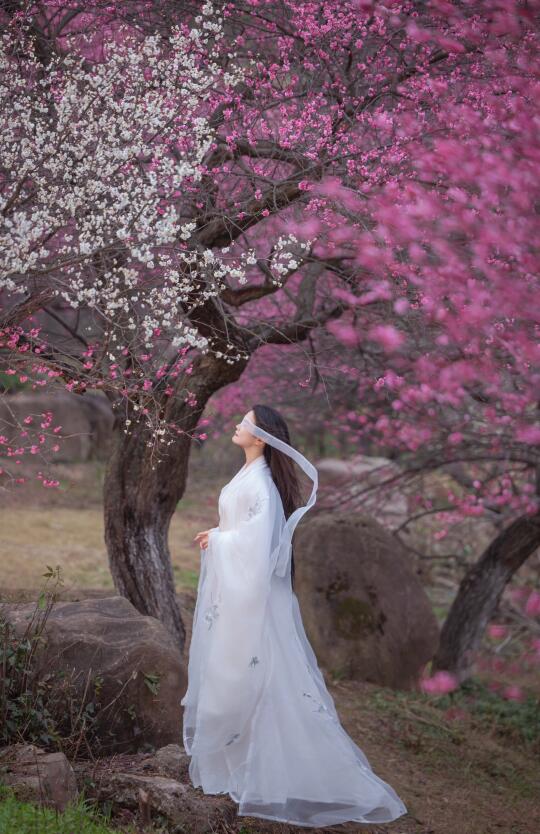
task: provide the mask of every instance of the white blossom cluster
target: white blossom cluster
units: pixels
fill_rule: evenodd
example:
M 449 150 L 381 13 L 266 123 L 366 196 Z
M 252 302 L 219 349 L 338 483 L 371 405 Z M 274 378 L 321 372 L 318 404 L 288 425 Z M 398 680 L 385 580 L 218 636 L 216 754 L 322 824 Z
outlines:
M 129 35 L 106 44 L 106 61 L 93 63 L 74 52 L 53 59 L 45 71 L 30 48 L 23 61 L 13 56 L 8 34 L 0 35 L 0 155 L 4 174 L 0 182 L 1 225 L 0 230 L 0 288 L 18 294 L 43 286 L 51 287 L 74 308 L 87 304 L 107 319 L 116 319 L 121 312 L 127 327 L 141 329 L 148 339 L 155 328 L 166 328 L 177 343 L 204 344 L 194 329 L 179 323 L 182 307 L 203 284 L 205 293 L 217 295 L 220 277 L 237 277 L 237 267 L 221 262 L 213 265 L 208 283 L 200 268 L 213 254 L 195 254 L 186 244 L 195 232 L 195 224 L 180 217 L 178 206 L 187 182 L 200 181 L 201 164 L 214 139 L 206 104 L 215 91 L 236 85 L 242 77 L 238 68 L 225 73 L 212 58 L 213 43 L 223 37 L 222 20 L 211 2 L 206 2 L 188 35 L 175 28 L 166 42 L 156 35 L 137 40 Z M 153 290 L 141 286 L 158 269 Z
M 284 278 L 299 268 L 304 257 L 310 250 L 314 240 L 301 241 L 293 233 L 279 238 L 273 247 L 269 265 L 271 271 L 275 276 L 276 285 L 281 286 Z

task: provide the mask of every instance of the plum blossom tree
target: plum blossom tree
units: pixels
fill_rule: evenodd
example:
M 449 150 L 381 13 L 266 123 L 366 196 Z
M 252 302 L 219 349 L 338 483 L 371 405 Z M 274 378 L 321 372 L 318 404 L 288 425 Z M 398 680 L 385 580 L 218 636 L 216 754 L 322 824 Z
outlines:
M 33 33 L 41 26 L 31 8 L 13 15 L 1 40 L 3 132 L 2 137 L 2 233 L 3 345 L 38 378 L 61 377 L 69 390 L 104 389 L 114 405 L 124 397 L 136 414 L 147 389 L 144 351 L 161 332 L 170 333 L 170 352 L 156 371 L 156 383 L 163 388 L 164 366 L 170 371 L 169 381 L 190 374 L 184 354 L 207 341 L 185 320 L 170 325 L 180 306 L 188 304 L 193 287 L 190 276 L 207 257 L 206 249 L 188 251 L 185 243 L 194 224 L 186 223 L 175 208 L 188 180 L 194 184 L 201 178 L 201 164 L 212 143 L 211 114 L 242 76 L 238 70 L 223 70 L 210 58 L 211 48 L 222 37 L 222 19 L 207 2 L 192 23 L 174 27 L 166 39 L 157 34 L 138 37 L 118 26 L 110 32 L 100 60 L 92 59 L 97 49 L 93 38 L 83 40 L 84 49 L 43 48 L 37 49 Z M 165 594 L 173 588 L 171 564 L 165 557 L 160 565 L 147 559 L 149 597 L 163 596 L 169 624 L 183 638 L 183 627 L 177 611 Z M 123 548 L 128 548 L 127 534 L 121 541 L 107 523 L 112 570 L 120 589 L 148 613 L 159 610 L 125 584 L 135 581 L 114 559 Z M 62 323 L 64 339 L 53 343 L 40 335 L 41 327 L 19 326 L 37 312 Z M 182 385 L 178 402 L 190 409 L 193 395 Z M 218 279 L 219 265 L 213 257 L 214 269 L 206 295 L 216 294 L 210 285 Z M 231 274 L 227 264 L 222 274 Z M 117 493 L 110 500 L 122 500 Z
M 190 440 L 208 397 L 226 382 L 238 377 L 258 344 L 300 338 L 330 314 L 306 315 L 306 302 L 299 298 L 296 318 L 279 331 L 267 324 L 252 332 L 252 345 L 228 311 L 278 289 L 308 246 L 289 235 L 275 234 L 271 255 L 262 262 L 250 247 L 227 255 L 228 247 L 245 229 L 287 204 L 298 191 L 298 160 L 273 142 L 242 149 L 239 156 L 270 161 L 279 168 L 275 184 L 261 197 L 255 196 L 249 223 L 243 221 L 242 192 L 220 205 L 232 177 L 233 156 L 218 129 L 252 58 L 235 59 L 223 41 L 223 16 L 208 2 L 193 10 L 186 5 L 171 32 L 140 36 L 113 15 L 109 26 L 91 33 L 70 30 L 77 10 L 67 3 L 53 39 L 45 37 L 59 5 L 7 9 L 8 26 L 2 40 L 4 132 L 2 259 L 2 344 L 24 376 L 32 373 L 36 386 L 46 379 L 62 379 L 68 389 L 81 393 L 91 388 L 104 390 L 117 412 L 116 443 L 107 471 L 105 491 L 106 538 L 115 585 L 143 611 L 160 617 L 183 643 L 184 629 L 175 601 L 167 538 L 169 520 L 184 489 Z M 264 270 L 264 287 L 242 288 L 253 265 Z M 49 319 L 62 329 L 62 338 L 51 339 Z M 7 447 L 16 458 L 25 450 Z M 296 169 L 292 177 L 279 166 Z
M 536 97 L 538 93 L 538 9 L 510 2 L 494 4 L 431 3 L 429 16 L 404 19 L 402 48 L 406 59 L 415 43 L 415 64 L 408 62 L 388 97 L 395 100 L 385 108 L 372 108 L 362 116 L 381 143 L 360 173 L 350 159 L 346 178 L 332 177 L 311 186 L 314 204 L 326 214 L 311 253 L 326 261 L 328 270 L 346 265 L 352 274 L 347 286 L 331 284 L 331 296 L 347 305 L 342 316 L 327 323 L 339 346 L 337 359 L 315 347 L 315 378 L 325 378 L 325 396 L 339 378 L 347 382 L 349 394 L 336 423 L 364 448 L 386 448 L 402 464 L 404 480 L 437 468 L 451 468 L 464 490 L 461 496 L 451 491 L 442 507 L 420 499 L 416 516 L 437 512 L 441 536 L 464 517 L 495 518 L 500 533 L 466 574 L 444 627 L 434 669 L 452 670 L 461 680 L 469 673 L 476 648 L 508 581 L 540 544 L 540 434 L 538 393 L 540 377 L 538 294 L 538 142 Z M 268 361 L 265 385 L 272 383 L 272 359 Z M 360 407 L 351 410 L 351 385 Z M 446 65 L 450 54 L 457 59 L 450 73 Z M 368 491 L 361 483 L 356 489 L 359 500 Z
M 356 262 L 371 273 L 371 286 L 350 305 L 382 301 L 381 314 L 368 323 L 362 316 L 359 329 L 352 327 L 353 315 L 334 324 L 338 339 L 343 326 L 349 324 L 345 337 L 380 349 L 383 359 L 376 379 L 360 379 L 359 392 L 363 402 L 374 388 L 372 417 L 363 428 L 363 437 L 373 432 L 417 469 L 469 461 L 478 467 L 479 477 L 472 477 L 464 497 L 451 494 L 440 518 L 450 523 L 464 514 L 480 516 L 498 510 L 500 533 L 464 577 L 442 632 L 440 647 L 432 668 L 453 671 L 461 681 L 470 671 L 476 649 L 508 581 L 540 544 L 540 434 L 538 393 L 540 377 L 538 294 L 538 179 L 534 176 L 539 150 L 534 104 L 538 91 L 538 27 L 528 27 L 531 10 L 504 3 L 486 20 L 459 18 L 457 51 L 474 43 L 466 86 L 461 73 L 454 73 L 451 88 L 446 79 L 432 79 L 426 84 L 409 83 L 409 89 L 417 87 L 416 103 L 425 115 L 425 131 L 411 146 L 411 177 L 388 180 L 371 202 L 372 230 L 355 234 Z M 430 42 L 433 32 L 415 22 L 408 26 L 410 36 L 422 44 Z M 400 119 L 395 111 L 387 118 L 386 129 L 399 129 Z M 488 24 L 480 35 L 479 23 Z
M 326 328 L 354 358 L 342 364 L 364 405 L 358 427 L 413 455 L 430 445 L 455 459 L 474 433 L 482 435 L 482 454 L 505 456 L 509 444 L 534 456 L 536 364 L 533 267 L 537 196 L 530 176 L 537 153 L 531 107 L 537 87 L 537 17 L 530 5 L 507 0 L 473 5 L 445 0 L 383 3 L 248 0 L 234 3 L 172 4 L 166 25 L 151 14 L 159 4 L 141 3 L 155 34 L 142 33 L 109 3 L 81 8 L 76 3 L 27 4 L 22 19 L 12 12 L 2 60 L 11 91 L 2 86 L 7 163 L 2 169 L 2 268 L 4 349 L 34 377 L 53 371 L 73 391 L 102 388 L 116 409 L 115 441 L 105 484 L 106 537 L 115 584 L 141 611 L 160 617 L 183 642 L 183 626 L 175 601 L 167 538 L 170 518 L 184 491 L 191 438 L 211 396 L 240 377 L 258 348 L 305 343 L 311 369 L 317 328 Z M 62 345 L 46 336 L 51 317 L 65 329 Z M 76 28 L 78 18 L 95 22 L 91 40 Z

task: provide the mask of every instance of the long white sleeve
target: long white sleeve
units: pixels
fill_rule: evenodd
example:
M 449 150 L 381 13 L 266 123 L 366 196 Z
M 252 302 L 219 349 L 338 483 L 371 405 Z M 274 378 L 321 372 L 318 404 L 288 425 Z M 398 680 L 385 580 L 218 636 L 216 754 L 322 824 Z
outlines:
M 237 605 L 244 605 L 261 598 L 268 591 L 270 556 L 274 518 L 270 492 L 265 484 L 261 484 L 254 491 L 248 482 L 245 493 L 238 494 L 238 510 L 234 528 L 227 530 L 215 529 L 210 531 L 208 547 L 223 595 L 235 600 Z

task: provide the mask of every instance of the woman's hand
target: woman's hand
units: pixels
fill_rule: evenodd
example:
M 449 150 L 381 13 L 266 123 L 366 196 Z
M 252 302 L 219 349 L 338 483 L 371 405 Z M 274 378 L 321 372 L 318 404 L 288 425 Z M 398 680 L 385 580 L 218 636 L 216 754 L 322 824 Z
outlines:
M 205 530 L 205 531 L 198 532 L 193 541 L 198 542 L 201 548 L 206 549 L 208 546 L 208 539 L 210 530 Z

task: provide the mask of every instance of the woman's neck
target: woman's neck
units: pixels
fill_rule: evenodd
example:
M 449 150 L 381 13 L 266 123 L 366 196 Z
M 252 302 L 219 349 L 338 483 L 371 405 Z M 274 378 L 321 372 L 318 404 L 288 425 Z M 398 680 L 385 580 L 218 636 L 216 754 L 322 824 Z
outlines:
M 253 452 L 250 450 L 245 450 L 246 461 L 244 465 L 246 467 L 252 463 L 259 458 L 264 456 L 264 452 L 259 452 L 255 451 Z

